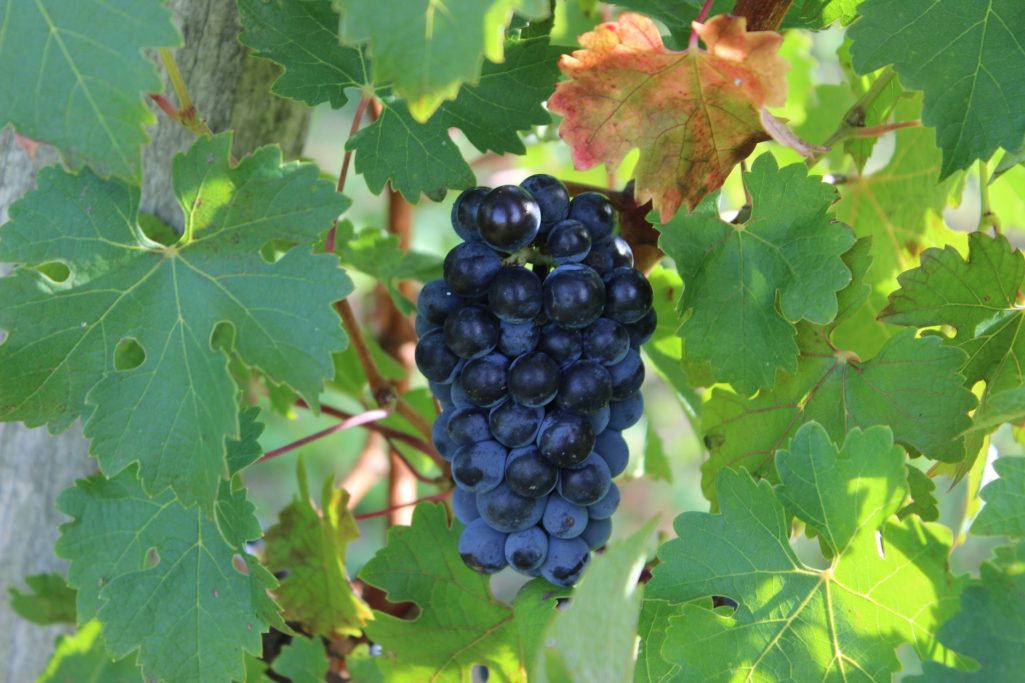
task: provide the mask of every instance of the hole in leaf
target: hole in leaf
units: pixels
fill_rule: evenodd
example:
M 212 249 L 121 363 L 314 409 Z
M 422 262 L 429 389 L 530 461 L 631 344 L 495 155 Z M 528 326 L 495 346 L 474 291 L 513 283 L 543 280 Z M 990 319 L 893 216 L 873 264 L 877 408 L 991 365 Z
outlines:
M 64 283 L 70 276 L 70 270 L 67 265 L 59 261 L 54 261 L 41 264 L 35 267 L 36 270 L 52 281 L 58 283 Z
M 150 547 L 147 551 L 144 564 L 145 569 L 151 569 L 157 566 L 160 562 L 160 556 L 158 550 L 154 547 Z
M 244 558 L 239 554 L 237 553 L 232 556 L 232 564 L 234 569 L 240 573 L 247 576 L 249 575 L 249 569 Z
M 135 339 L 129 338 L 124 338 L 117 344 L 114 354 L 114 361 L 115 369 L 119 371 L 126 371 L 134 369 L 142 365 L 145 360 L 145 352 L 141 346 Z
M 171 246 L 177 243 L 180 238 L 180 233 L 171 225 L 165 222 L 154 214 L 139 214 L 138 222 L 141 229 L 145 236 L 151 240 L 165 246 Z
M 222 321 L 215 326 L 211 335 L 210 344 L 212 349 L 222 351 L 230 354 L 234 348 L 235 332 L 234 326 L 230 322 Z
M 274 263 L 281 259 L 289 250 L 295 246 L 294 242 L 272 239 L 264 244 L 260 249 L 260 254 L 264 261 L 268 263 Z

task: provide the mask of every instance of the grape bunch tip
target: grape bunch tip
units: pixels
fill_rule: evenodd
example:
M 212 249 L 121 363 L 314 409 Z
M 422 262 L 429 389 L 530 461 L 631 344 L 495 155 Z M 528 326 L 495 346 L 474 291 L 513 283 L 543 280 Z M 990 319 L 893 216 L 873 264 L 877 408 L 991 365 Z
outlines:
M 612 480 L 626 469 L 630 452 L 621 432 L 639 421 L 644 408 L 640 388 L 646 372 L 638 348 L 653 335 L 656 324 L 651 287 L 643 273 L 634 268 L 631 247 L 615 233 L 615 213 L 606 196 L 590 191 L 571 198 L 562 182 L 547 175 L 533 175 L 518 186 L 478 187 L 464 191 L 452 205 L 452 227 L 463 241 L 445 256 L 443 278 L 425 284 L 418 299 L 416 363 L 443 409 L 433 427 L 433 443 L 451 466 L 456 487 L 452 500 L 453 513 L 465 526 L 459 541 L 459 552 L 467 566 L 486 574 L 509 568 L 565 587 L 575 584 L 588 566 L 591 552 L 607 543 L 621 492 Z

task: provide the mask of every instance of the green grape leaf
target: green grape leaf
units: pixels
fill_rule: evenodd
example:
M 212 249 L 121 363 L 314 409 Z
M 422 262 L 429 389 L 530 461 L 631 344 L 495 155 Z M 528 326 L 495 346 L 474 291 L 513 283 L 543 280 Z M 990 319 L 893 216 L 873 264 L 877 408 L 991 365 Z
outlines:
M 24 577 L 25 582 L 30 592 L 24 593 L 14 586 L 8 588 L 11 609 L 24 619 L 36 624 L 45 625 L 76 622 L 75 600 L 76 594 L 75 590 L 69 587 L 64 577 L 55 573 L 43 573 Z
M 837 313 L 836 293 L 849 283 L 852 277 L 841 258 L 855 240 L 849 228 L 832 220 L 827 210 L 836 198 L 835 190 L 798 164 L 779 169 L 771 154 L 761 155 L 743 177 L 753 205 L 750 217 L 740 224 L 725 223 L 717 214 L 714 197 L 706 199 L 691 215 L 678 215 L 661 228 L 660 247 L 673 258 L 686 286 L 680 302 L 680 314 L 689 314 L 679 329 L 690 361 L 709 361 L 716 379 L 733 385 L 741 393 L 748 394 L 772 385 L 777 370 L 793 372 L 797 364 L 796 323 L 803 319 L 822 325 L 833 320 Z
M 267 674 L 269 667 L 261 658 L 248 654 L 245 657 L 245 676 L 242 683 L 274 683 Z
M 678 679 L 680 666 L 666 660 L 661 653 L 667 634 L 666 624 L 670 618 L 683 614 L 683 605 L 671 603 L 667 600 L 645 599 L 642 604 L 638 627 L 639 646 L 634 676 L 635 683 L 666 683 Z
M 369 275 L 386 289 L 400 312 L 408 315 L 415 312 L 415 305 L 400 292 L 399 280 L 418 280 L 423 282 L 442 277 L 442 259 L 435 255 L 401 248 L 399 237 L 376 228 L 366 228 L 356 234 L 351 222 L 341 221 L 338 226 L 336 241 L 336 251 L 342 264 Z
M 565 594 L 541 579 L 527 583 L 511 606 L 496 599 L 489 590 L 489 578 L 466 567 L 457 551 L 461 525 L 450 526 L 444 505 L 423 503 L 415 508 L 412 526 L 390 528 L 387 543 L 363 568 L 359 575 L 365 582 L 386 591 L 391 602 L 415 602 L 421 610 L 418 617 L 410 621 L 376 611 L 365 632 L 386 651 L 377 663 L 385 680 L 434 681 L 441 683 L 469 683 L 474 664 L 487 666 L 493 681 L 525 683 L 530 666 L 529 657 L 536 653 L 546 623 L 555 615 L 555 598 Z
M 924 522 L 936 521 L 939 517 L 938 502 L 934 495 L 935 483 L 925 472 L 909 464 L 907 468 L 907 473 L 910 501 L 898 511 L 897 516 L 901 519 L 913 514 L 918 516 Z
M 272 668 L 274 672 L 294 683 L 323 683 L 328 673 L 329 663 L 324 646 L 319 638 L 310 638 L 298 636 L 282 648 L 281 653 L 274 659 Z
M 454 0 L 441 4 L 428 0 L 405 2 L 366 3 L 360 0 L 335 0 L 334 4 L 341 14 L 340 34 L 343 41 L 350 44 L 367 43 L 373 59 L 372 70 L 375 83 L 389 83 L 396 94 L 407 102 L 413 121 L 426 122 L 444 101 L 454 99 L 462 83 L 476 83 L 480 77 L 483 57 L 495 62 L 503 62 L 503 33 L 513 9 L 533 18 L 546 17 L 550 9 L 547 0 Z M 402 15 L 401 23 L 394 20 L 397 13 Z
M 1017 456 L 1004 456 L 998 459 L 992 464 L 1000 478 L 989 483 L 980 493 L 981 498 L 986 502 L 971 528 L 973 534 L 985 536 L 1002 535 L 1017 537 L 1025 537 L 1025 457 Z
M 929 661 L 923 662 L 923 675 L 906 678 L 907 683 L 1013 683 L 1020 680 L 1022 672 L 1025 668 L 1025 612 L 1020 608 L 1025 594 L 1025 541 L 1016 545 L 997 548 L 995 561 L 984 563 L 980 570 L 980 579 L 965 589 L 961 596 L 961 610 L 940 628 L 939 637 L 943 644 L 973 658 L 976 663 L 976 670 L 968 672 L 954 669 Z
M 1017 149 L 1025 136 L 1025 112 L 1019 104 L 1025 97 L 1025 82 L 1019 76 L 1025 72 L 1025 5 L 1017 0 L 966 3 L 955 0 L 867 0 L 858 8 L 862 18 L 849 28 L 854 68 L 864 74 L 892 63 L 907 88 L 924 91 L 923 124 L 935 128 L 937 144 L 944 151 L 940 177 L 945 178 L 979 159 L 988 160 L 1000 146 L 1007 150 Z
M 897 78 L 889 71 L 879 71 L 863 76 L 857 76 L 850 62 L 850 40 L 845 40 L 839 51 L 841 66 L 848 81 L 848 92 L 857 99 L 866 98 L 870 101 L 860 110 L 860 121 L 855 120 L 865 127 L 876 126 L 890 122 L 898 103 L 902 107 L 897 112 L 896 121 L 912 120 L 920 116 L 921 108 L 921 97 L 906 93 Z M 843 150 L 853 158 L 858 174 L 862 174 L 879 138 L 875 136 L 848 136 L 843 142 Z M 941 153 L 933 142 L 929 147 L 934 151 L 937 169 L 940 162 Z M 929 179 L 935 185 L 935 170 L 930 175 Z M 927 130 L 923 135 L 932 142 L 932 137 Z M 877 91 L 871 96 L 867 95 L 874 87 Z M 886 79 L 880 84 L 880 79 Z
M 916 338 L 912 331 L 904 331 L 890 338 L 876 357 L 863 361 L 844 351 L 829 353 L 812 347 L 803 353 L 796 373 L 782 377 L 773 390 L 748 398 L 718 387 L 706 405 L 702 432 L 712 454 L 702 466 L 702 487 L 707 497 L 714 496 L 714 479 L 722 468 L 743 466 L 758 476 L 772 476 L 772 460 L 800 425 L 815 419 L 838 442 L 851 427 L 890 426 L 896 440 L 937 461 L 957 462 L 965 458 L 965 444 L 959 436 L 972 422 L 967 414 L 976 404 L 974 395 L 964 387 L 964 378 L 959 372 L 965 357 L 962 351 L 942 344 L 936 337 Z
M 950 342 L 966 351 L 969 359 L 963 371 L 970 384 L 985 378 L 988 391 L 993 393 L 1022 386 L 1025 380 L 1021 366 L 1025 356 L 1025 343 L 1018 340 L 1023 319 L 1019 303 L 1019 292 L 1025 278 L 1025 258 L 1002 236 L 991 237 L 976 231 L 969 236 L 968 259 L 963 258 L 953 247 L 929 249 L 922 253 L 920 266 L 904 273 L 898 279 L 901 288 L 890 295 L 888 306 L 880 313 L 880 319 L 893 324 L 922 327 L 945 324 L 957 330 Z
M 333 477 L 326 479 L 321 492 L 321 510 L 316 510 L 310 497 L 305 467 L 301 458 L 298 467 L 299 495 L 281 511 L 278 523 L 267 531 L 265 563 L 272 572 L 287 572 L 274 594 L 288 619 L 300 621 L 309 632 L 327 637 L 359 635 L 371 612 L 364 602 L 353 593 L 344 565 L 347 546 L 359 536 L 357 524 L 348 508 L 348 493 L 334 486 Z
M 153 63 L 142 54 L 143 48 L 176 47 L 182 41 L 171 20 L 171 10 L 158 0 L 66 0 L 42 3 L 13 0 L 0 5 L 0 103 L 0 130 L 9 122 L 24 136 L 54 145 L 61 150 L 68 164 L 76 170 L 87 162 L 100 176 L 116 175 L 135 182 L 141 178 L 142 146 L 149 142 L 144 128 L 156 122 L 143 100 L 143 94 L 161 92 L 163 83 Z
M 228 356 L 212 347 L 211 338 L 218 325 L 234 327 L 234 350 L 245 363 L 294 388 L 314 407 L 324 380 L 333 376 L 331 352 L 344 347 L 347 340 L 331 304 L 351 292 L 351 284 L 333 255 L 312 255 L 310 247 L 349 203 L 310 165 L 281 162 L 280 149 L 265 146 L 233 167 L 229 162 L 230 134 L 199 140 L 173 163 L 173 183 L 185 215 L 186 233 L 181 242 L 169 248 L 146 240 L 136 224 L 139 190 L 116 181 L 104 181 L 87 171 L 75 176 L 54 167 L 42 170 L 36 189 L 10 207 L 12 220 L 0 230 L 0 260 L 22 264 L 11 277 L 0 279 L 0 327 L 10 334 L 0 349 L 0 418 L 61 430 L 83 415 L 85 432 L 105 474 L 114 475 L 136 461 L 147 490 L 155 494 L 169 485 L 186 505 L 197 501 L 208 510 L 226 473 L 224 440 L 240 438 L 236 386 L 227 369 Z M 137 367 L 119 367 L 115 359 L 121 341 L 137 342 L 143 359 Z M 260 257 L 260 248 L 273 238 L 298 244 L 273 264 Z M 64 282 L 55 282 L 31 267 L 53 261 L 64 263 L 71 273 Z
M 869 175 L 847 176 L 839 189 L 841 198 L 835 209 L 837 218 L 854 227 L 859 236 L 868 235 L 873 236 L 873 266 L 870 272 L 872 282 L 891 292 L 894 276 L 912 266 L 912 255 L 936 240 L 933 235 L 940 233 L 944 244 L 950 231 L 945 227 L 942 214 L 958 180 L 952 178 L 937 184 L 935 176 L 941 162 L 940 154 L 929 130 L 909 128 L 897 131 L 894 152 L 885 167 Z M 909 120 L 918 117 L 919 106 L 916 99 L 898 104 L 897 120 Z
M 643 594 L 637 582 L 646 558 L 646 547 L 654 529 L 656 520 L 651 520 L 628 538 L 611 544 L 603 554 L 595 556 L 585 577 L 574 591 L 571 603 L 551 620 L 542 639 L 542 650 L 536 661 L 531 683 L 559 683 L 572 680 L 585 681 L 630 682 L 635 665 L 635 644 Z
M 59 496 L 58 508 L 74 520 L 62 526 L 56 553 L 70 562 L 68 581 L 78 591 L 77 608 L 79 624 L 97 617 L 104 625 L 103 637 L 112 656 L 122 658 L 138 650 L 138 660 L 147 679 L 159 679 L 166 683 L 218 681 L 244 677 L 244 653 L 261 653 L 261 634 L 271 626 L 286 629 L 267 591 L 277 585 L 272 575 L 245 550 L 245 543 L 260 537 L 260 528 L 251 503 L 227 481 L 221 484 L 214 522 L 197 507 L 185 509 L 169 490 L 149 498 L 137 476 L 134 465 L 110 480 L 98 475 L 82 480 Z
M 57 641 L 56 649 L 49 662 L 45 671 L 36 679 L 36 683 L 64 683 L 86 681 L 101 683 L 144 683 L 144 678 L 133 657 L 127 657 L 117 660 L 112 660 L 106 649 L 103 638 L 101 622 L 92 620 L 82 625 L 74 634 L 60 636 Z
M 272 92 L 280 96 L 300 101 L 312 106 L 326 102 L 338 109 L 349 101 L 345 89 L 366 87 L 370 85 L 369 63 L 362 49 L 340 45 L 338 38 L 339 15 L 332 9 L 331 0 L 237 0 L 242 32 L 238 39 L 254 51 L 255 56 L 270 60 L 282 66 L 284 71 L 272 86 Z
M 651 480 L 657 481 L 661 480 L 671 484 L 673 479 L 670 465 L 666 454 L 663 440 L 654 427 L 650 419 L 646 428 L 643 462 L 643 474 L 647 475 Z
M 670 31 L 677 43 L 677 48 L 685 48 L 691 31 L 691 24 L 698 16 L 703 5 L 703 0 L 615 0 L 611 4 L 644 14 L 663 23 Z M 710 9 L 708 16 L 728 13 L 733 7 L 735 0 L 715 0 Z
M 849 24 L 857 17 L 857 8 L 863 0 L 797 0 L 793 4 L 784 19 L 779 30 L 796 29 L 819 30 L 825 28 L 838 21 L 844 26 Z
M 1010 423 L 1019 424 L 1025 421 L 1025 385 L 1014 388 L 995 392 L 985 392 L 978 408 L 972 416 L 973 425 L 967 432 L 983 432 L 987 433 L 1004 423 Z
M 448 128 L 437 116 L 421 124 L 412 118 L 404 102 L 393 98 L 383 98 L 384 107 L 379 118 L 347 140 L 346 149 L 355 152 L 354 169 L 364 176 L 368 186 L 374 193 L 380 193 L 387 182 L 411 203 L 417 202 L 421 193 L 433 200 L 440 201 L 449 189 L 465 189 L 475 184 L 474 174 L 449 135 Z
M 543 37 L 520 41 L 507 41 L 505 51 L 505 60 L 502 64 L 485 63 L 478 83 L 463 85 L 454 101 L 444 103 L 432 119 L 438 118 L 444 126 L 460 128 L 476 148 L 483 152 L 524 154 L 526 149 L 518 134 L 535 126 L 549 123 L 552 119 L 542 104 L 552 93 L 559 76 L 558 59 L 565 49 L 550 46 L 548 39 Z
M 894 649 L 907 642 L 922 659 L 952 661 L 954 656 L 937 643 L 938 626 L 956 609 L 961 585 L 946 568 L 952 533 L 944 526 L 923 523 L 913 516 L 899 522 L 893 518 L 906 494 L 904 455 L 886 428 L 852 429 L 841 447 L 834 445 L 821 425 L 805 425 L 776 459 L 781 483 L 775 490 L 766 482 L 757 483 L 744 471 L 724 470 L 716 481 L 722 514 L 687 512 L 675 519 L 678 538 L 663 545 L 645 595 L 678 603 L 719 595 L 731 598 L 739 604 L 733 615 L 692 604 L 682 606 L 682 616 L 671 618 L 661 656 L 681 667 L 680 680 L 887 681 L 900 666 Z M 828 567 L 820 571 L 803 565 L 790 546 L 790 513 L 796 514 L 832 551 Z
M 258 460 L 264 454 L 258 440 L 264 429 L 264 425 L 256 420 L 260 412 L 258 407 L 247 407 L 239 412 L 240 436 L 239 440 L 229 439 L 227 443 L 226 454 L 229 475 L 237 474 Z

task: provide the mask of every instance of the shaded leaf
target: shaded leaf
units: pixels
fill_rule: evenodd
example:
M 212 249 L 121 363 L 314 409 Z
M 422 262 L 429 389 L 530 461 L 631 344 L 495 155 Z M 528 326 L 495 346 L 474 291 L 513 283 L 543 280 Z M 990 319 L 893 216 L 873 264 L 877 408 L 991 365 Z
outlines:
M 310 638 L 298 636 L 293 638 L 290 643 L 283 647 L 280 653 L 273 661 L 273 668 L 276 673 L 288 679 L 293 683 L 323 683 L 328 673 L 329 661 L 323 644 L 319 638 Z
M 113 174 L 135 182 L 141 178 L 142 147 L 149 141 L 144 128 L 156 122 L 143 100 L 143 94 L 161 92 L 163 84 L 154 64 L 141 53 L 144 48 L 174 47 L 182 43 L 165 3 L 154 0 L 70 0 L 43 3 L 13 0 L 0 6 L 0 105 L 0 130 L 9 122 L 25 137 L 54 145 L 61 150 L 68 164 L 75 170 L 87 163 L 102 177 Z
M 667 600 L 645 599 L 642 604 L 638 627 L 639 647 L 634 676 L 635 683 L 660 683 L 677 680 L 680 669 L 679 665 L 667 661 L 662 655 L 661 651 L 667 636 L 667 625 L 670 618 L 683 614 L 683 605 L 671 603 Z
M 1019 148 L 1025 135 L 1025 112 L 1019 104 L 1025 97 L 1025 22 L 1025 5 L 1017 0 L 993 0 L 987 3 L 952 0 L 867 0 L 858 8 L 862 18 L 850 27 L 853 63 L 859 73 L 867 73 L 892 63 L 907 88 L 924 91 L 923 124 L 935 128 L 937 145 L 944 151 L 940 177 L 944 178 L 980 159 L 989 159 L 1000 146 L 1009 151 Z
M 1025 457 L 1015 456 L 1003 456 L 994 461 L 993 466 L 999 477 L 984 487 L 980 494 L 985 504 L 971 528 L 973 534 L 985 536 L 1002 535 L 1017 537 L 1025 537 Z
M 907 477 L 910 500 L 897 513 L 898 518 L 903 519 L 908 516 L 914 514 L 924 521 L 936 521 L 939 517 L 938 502 L 934 494 L 936 486 L 932 479 L 921 470 L 909 464 L 907 468 Z
M 560 67 L 569 80 L 558 84 L 548 106 L 554 112 L 565 116 L 559 133 L 571 146 L 574 165 L 581 170 L 603 163 L 614 169 L 633 147 L 641 150 L 634 176 L 637 204 L 651 200 L 663 223 L 669 221 L 682 203 L 693 209 L 702 198 L 722 185 L 734 166 L 749 155 L 758 142 L 769 139 L 758 117 L 763 105 L 776 106 L 785 103 L 787 64 L 777 53 L 783 38 L 776 32 L 746 32 L 744 19 L 720 14 L 697 29 L 708 50 L 667 51 L 653 21 L 641 15 L 625 13 L 615 22 L 606 23 L 579 38 L 584 49 L 562 57 Z
M 171 248 L 148 241 L 135 223 L 140 189 L 101 179 L 87 171 L 75 176 L 53 167 L 42 170 L 36 189 L 10 207 L 12 220 L 0 230 L 0 260 L 22 264 L 11 277 L 0 279 L 0 327 L 10 334 L 0 349 L 0 418 L 62 430 L 80 416 L 85 417 L 85 432 L 104 472 L 112 476 L 137 461 L 147 490 L 155 493 L 170 485 L 185 504 L 198 502 L 209 510 L 226 469 L 224 440 L 240 438 L 236 386 L 227 369 L 227 356 L 211 346 L 214 329 L 226 324 L 234 328 L 234 350 L 245 363 L 294 388 L 314 406 L 324 380 L 332 376 L 331 352 L 344 347 L 347 340 L 331 304 L 347 295 L 352 287 L 333 255 L 312 254 L 310 246 L 349 203 L 310 164 L 282 164 L 280 149 L 265 146 L 233 167 L 229 162 L 230 134 L 200 140 L 174 161 L 173 183 L 185 215 L 186 235 Z M 137 367 L 120 368 L 115 365 L 116 348 L 125 339 L 139 344 L 145 359 Z M 264 261 L 258 250 L 272 238 L 299 244 L 274 263 Z M 63 262 L 71 272 L 66 282 L 54 282 L 30 267 L 53 260 Z
M 14 586 L 8 588 L 11 609 L 21 617 L 35 624 L 46 625 L 61 623 L 76 623 L 75 590 L 69 587 L 64 577 L 55 573 L 43 573 L 24 577 L 24 581 L 30 592 L 24 593 Z
M 115 661 L 109 655 L 104 644 L 101 623 L 94 619 L 84 624 L 73 634 L 63 635 L 58 638 L 55 652 L 48 663 L 45 671 L 36 679 L 36 683 L 63 683 L 85 681 L 94 681 L 98 683 L 143 683 L 144 679 L 133 657 L 126 657 Z

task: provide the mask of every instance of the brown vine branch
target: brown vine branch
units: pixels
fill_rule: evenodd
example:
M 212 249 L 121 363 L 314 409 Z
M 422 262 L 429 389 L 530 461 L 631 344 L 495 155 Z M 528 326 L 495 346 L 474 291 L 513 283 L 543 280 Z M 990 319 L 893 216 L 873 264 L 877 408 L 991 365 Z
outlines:
M 364 94 L 360 99 L 354 114 L 347 141 L 357 134 L 360 127 L 364 113 L 373 98 L 372 94 Z M 338 180 L 336 184 L 336 192 L 343 193 L 352 156 L 352 150 L 346 149 L 344 153 Z M 332 223 L 327 235 L 325 243 L 325 252 L 334 253 L 338 220 L 336 218 Z
M 888 67 L 864 94 L 847 110 L 837 128 L 822 145 L 827 150 L 840 141 L 850 136 L 862 137 L 857 131 L 877 129 L 881 126 L 865 128 L 865 119 L 868 109 L 890 84 L 896 76 L 895 72 Z M 808 158 L 806 163 L 809 169 L 815 166 L 825 153 L 817 153 Z M 872 133 L 863 137 L 871 137 Z M 885 126 L 893 124 L 881 124 Z
M 917 119 L 913 120 L 887 123 L 869 127 L 855 129 L 849 133 L 850 137 L 866 138 L 877 137 L 886 133 L 904 129 L 921 127 L 921 121 Z
M 747 19 L 747 31 L 777 31 L 792 4 L 793 0 L 737 0 L 736 4 L 731 13 L 735 16 L 742 16 Z
M 376 423 L 368 423 L 360 426 L 377 433 L 394 441 L 404 443 L 412 447 L 434 459 L 440 457 L 435 448 L 428 442 L 396 429 Z M 328 415 L 344 420 L 353 418 L 354 414 L 332 407 L 321 404 L 321 412 Z M 311 407 L 303 400 L 299 398 L 296 402 L 297 406 L 309 409 Z
M 394 511 L 418 505 L 423 502 L 431 502 L 444 500 L 451 494 L 449 490 L 444 492 L 422 497 L 416 499 L 408 502 L 392 505 L 387 508 L 373 512 L 354 515 L 355 521 L 361 521 L 389 515 Z
M 388 411 L 380 409 L 375 409 L 351 417 L 336 424 L 273 450 L 269 451 L 259 458 L 256 462 L 262 462 L 297 449 L 305 445 L 344 430 L 364 425 L 388 417 Z
M 196 108 L 191 99 L 185 82 L 171 50 L 166 48 L 160 48 L 159 54 L 179 103 L 177 111 L 177 116 L 172 118 L 197 135 L 205 137 L 212 137 L 213 133 L 207 124 L 198 114 Z M 157 102 L 158 106 L 164 107 Z

